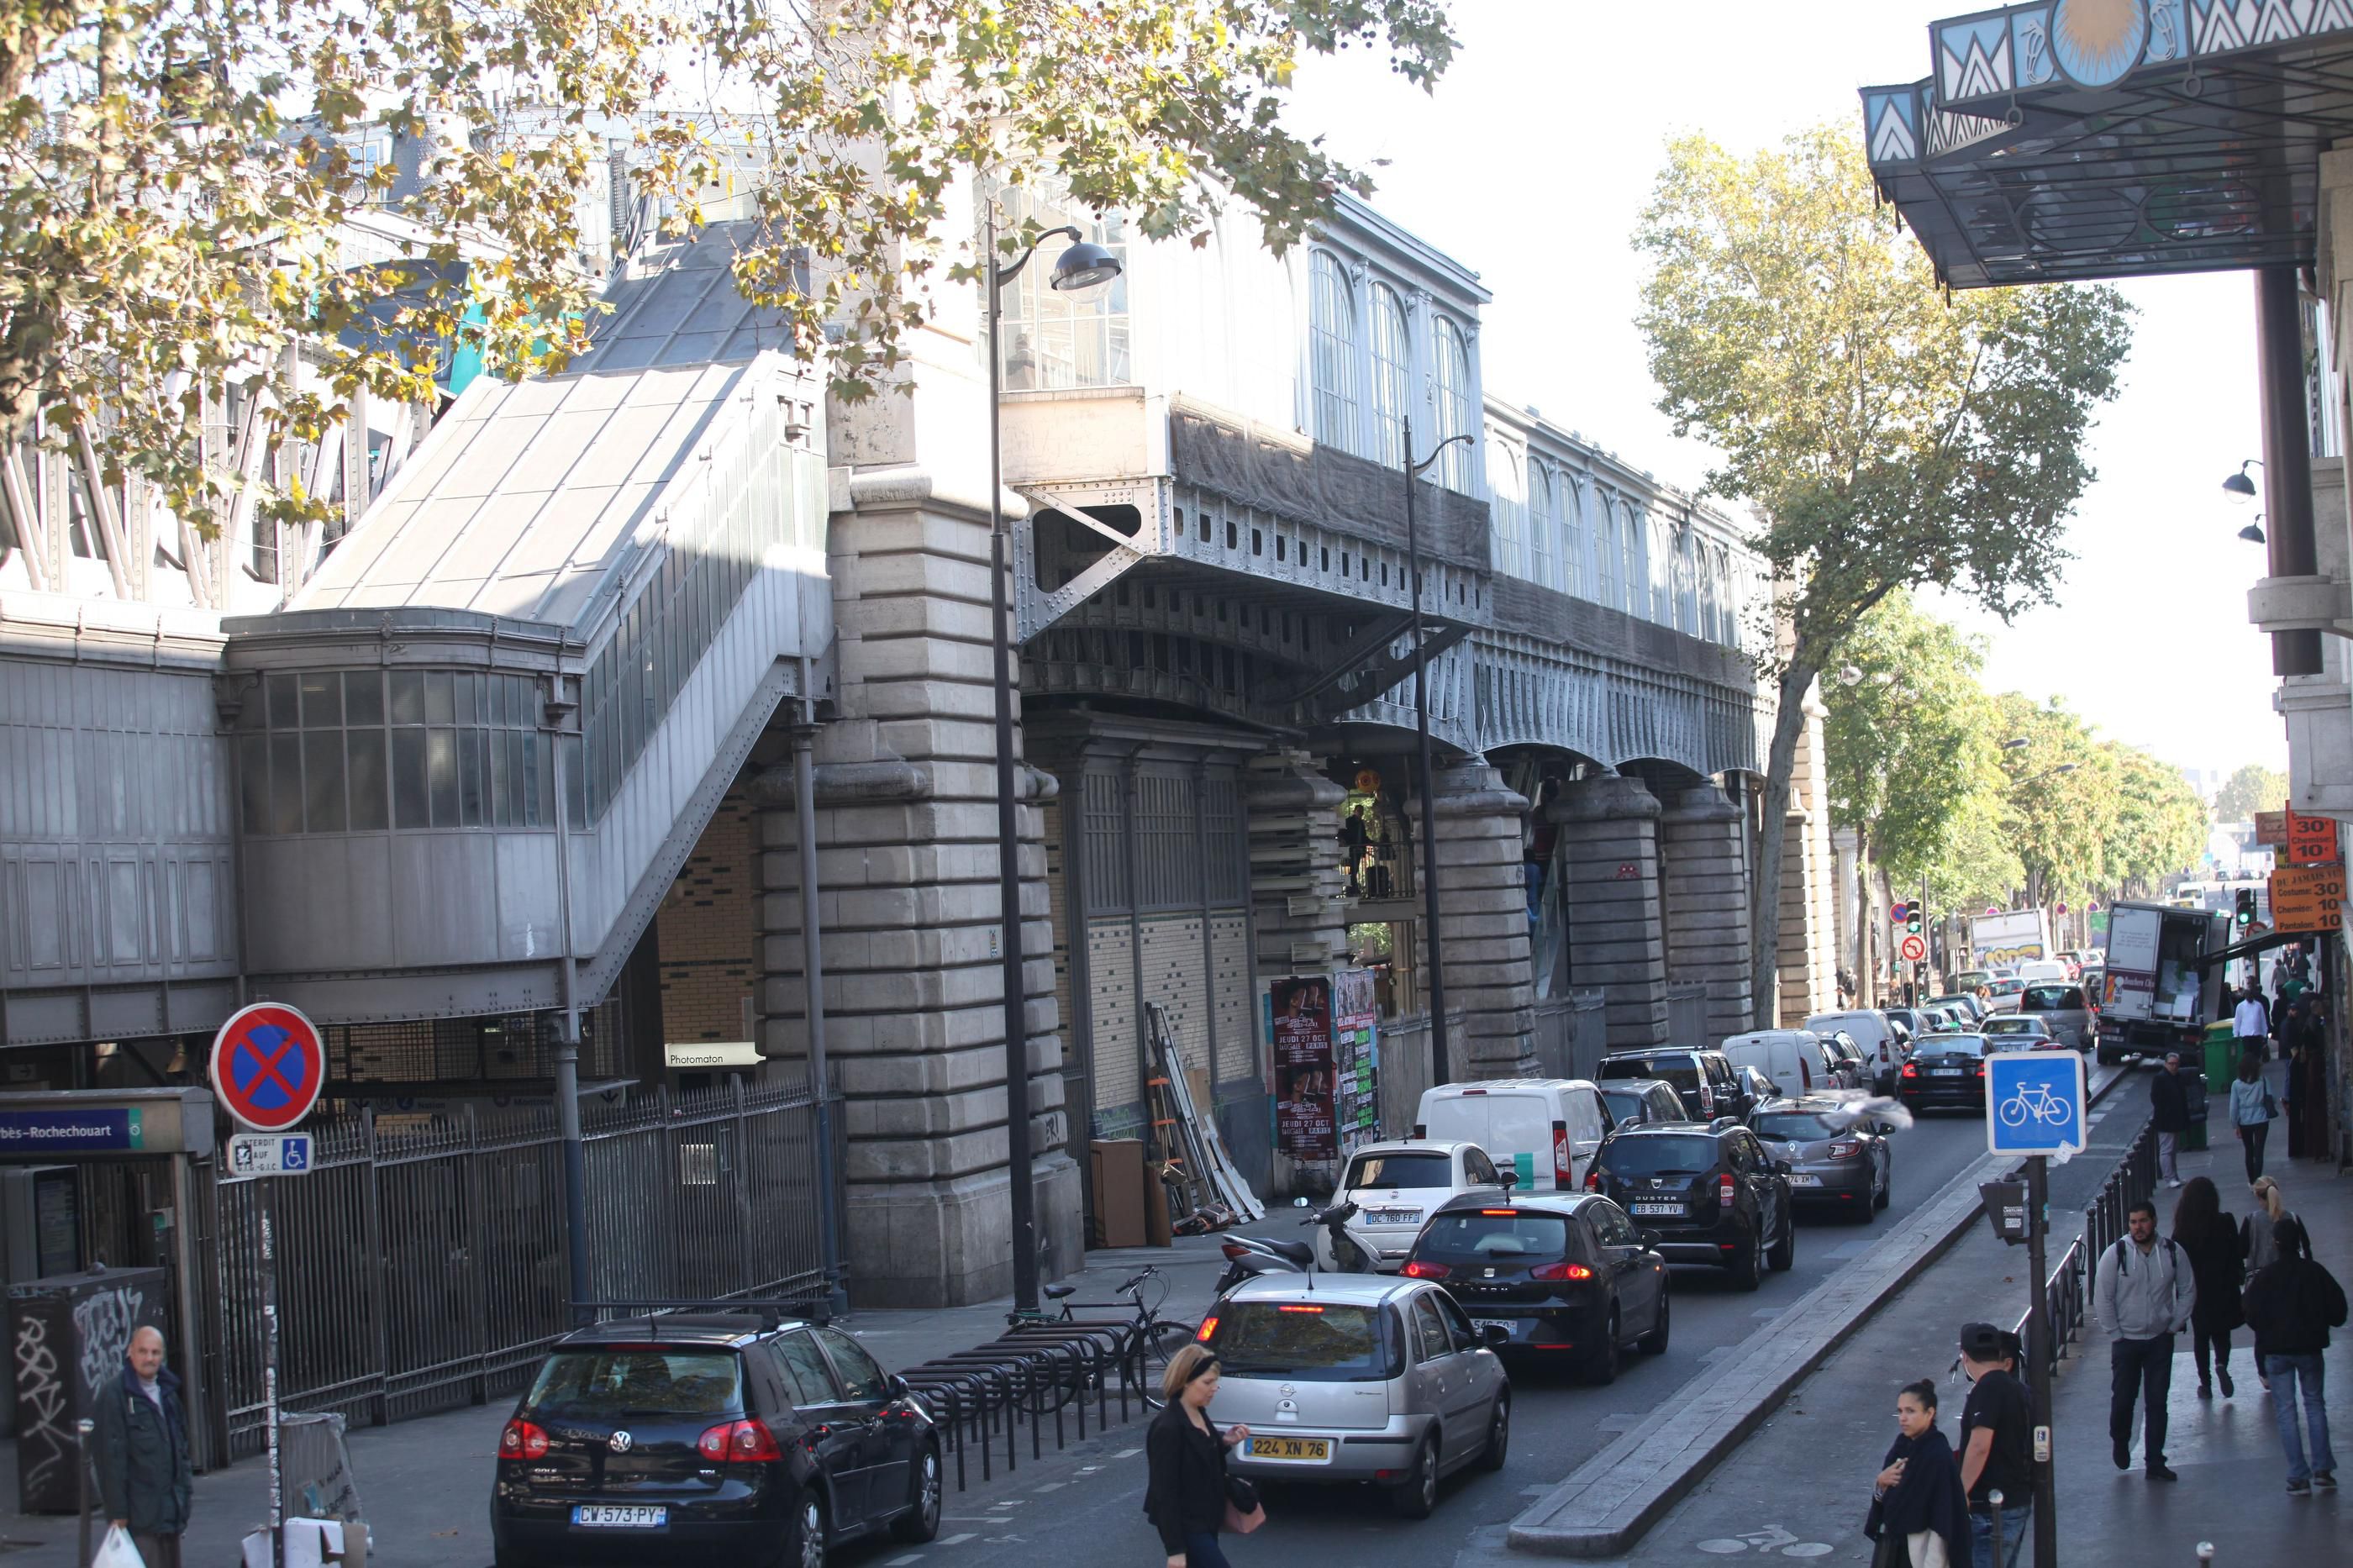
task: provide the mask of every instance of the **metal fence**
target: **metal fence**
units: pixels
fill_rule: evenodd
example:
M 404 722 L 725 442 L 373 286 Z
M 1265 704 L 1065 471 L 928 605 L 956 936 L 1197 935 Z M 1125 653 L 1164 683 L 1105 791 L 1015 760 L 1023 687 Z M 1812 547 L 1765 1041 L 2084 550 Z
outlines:
M 2100 1254 L 2125 1231 L 2125 1219 L 2132 1205 L 2152 1196 L 2158 1178 L 2154 1128 L 2145 1126 L 2105 1184 L 2099 1195 L 2084 1209 L 2084 1231 L 2063 1254 L 2047 1279 L 2047 1294 L 2052 1321 L 2049 1352 L 2054 1373 L 2068 1346 L 2081 1332 L 2087 1319 L 2094 1272 Z M 2026 1316 L 2022 1316 L 2015 1330 L 2023 1340 L 2026 1330 Z
M 458 1404 L 482 1402 L 516 1389 L 548 1343 L 570 1328 L 560 1144 L 553 1107 L 467 1108 L 454 1113 L 379 1119 L 369 1110 L 319 1133 L 312 1173 L 279 1182 L 277 1289 L 281 1329 L 280 1403 L 381 1424 Z M 825 1292 L 817 1205 L 839 1199 L 818 1190 L 815 1102 L 801 1087 L 745 1087 L 735 1081 L 683 1096 L 656 1089 L 612 1102 L 583 1100 L 591 1281 L 595 1300 L 816 1298 Z M 219 1288 L 206 1337 L 220 1359 L 212 1373 L 228 1453 L 254 1453 L 264 1444 L 259 1255 L 255 1188 L 239 1181 L 218 1184 L 215 1241 Z

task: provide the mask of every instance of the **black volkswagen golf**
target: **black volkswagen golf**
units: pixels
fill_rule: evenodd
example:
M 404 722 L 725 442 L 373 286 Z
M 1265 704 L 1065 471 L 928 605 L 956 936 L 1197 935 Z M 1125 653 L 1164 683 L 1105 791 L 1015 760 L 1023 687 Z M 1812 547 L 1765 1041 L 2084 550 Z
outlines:
M 1669 1348 L 1670 1311 L 1666 1262 L 1652 1247 L 1656 1236 L 1638 1229 L 1616 1203 L 1587 1194 L 1558 1193 L 1529 1195 L 1505 1204 L 1471 1194 L 1450 1200 L 1432 1215 L 1415 1241 L 1403 1273 L 1440 1283 L 1481 1330 L 1499 1325 L 1509 1337 L 1495 1347 L 1501 1352 L 1547 1352 L 1569 1357 L 1588 1382 L 1614 1382 L 1626 1346 L 1656 1355 Z
M 849 1336 L 830 1327 L 730 1314 L 614 1321 L 570 1334 L 550 1352 L 500 1438 L 491 1520 L 499 1568 L 548 1568 L 574 1563 L 674 1564 L 698 1557 L 787 1568 L 822 1568 L 834 1543 L 886 1528 L 902 1542 L 928 1542 L 938 1531 L 942 1496 L 940 1438 L 922 1405 Z

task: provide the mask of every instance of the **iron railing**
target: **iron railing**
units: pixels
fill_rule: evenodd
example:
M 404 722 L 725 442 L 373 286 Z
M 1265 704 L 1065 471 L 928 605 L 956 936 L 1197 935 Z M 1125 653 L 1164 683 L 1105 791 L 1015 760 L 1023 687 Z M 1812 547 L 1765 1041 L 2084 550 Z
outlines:
M 393 1117 L 367 1111 L 320 1131 L 311 1173 L 277 1183 L 281 1405 L 335 1411 L 378 1425 L 459 1404 L 481 1403 L 517 1388 L 552 1342 L 571 1329 L 559 1137 L 552 1106 L 479 1109 L 470 1104 L 449 1112 Z M 830 1287 L 820 1260 L 818 1203 L 840 1201 L 818 1190 L 815 1102 L 801 1087 L 746 1087 L 736 1080 L 677 1097 L 659 1088 L 608 1104 L 593 1096 L 582 1103 L 593 1299 L 818 1299 Z M 265 1440 L 257 1194 L 248 1182 L 217 1185 L 216 1344 L 222 1435 L 232 1456 L 258 1451 Z
M 2158 1178 L 2154 1130 L 2145 1126 L 2105 1184 L 2099 1196 L 2085 1208 L 2084 1233 L 2065 1249 L 2047 1279 L 2046 1291 L 2052 1317 L 2050 1356 L 2053 1373 L 2087 1320 L 2094 1272 L 2102 1251 L 2125 1231 L 2125 1218 L 2133 1205 L 2153 1194 Z M 2029 1314 L 2022 1314 L 2014 1330 L 2024 1342 Z

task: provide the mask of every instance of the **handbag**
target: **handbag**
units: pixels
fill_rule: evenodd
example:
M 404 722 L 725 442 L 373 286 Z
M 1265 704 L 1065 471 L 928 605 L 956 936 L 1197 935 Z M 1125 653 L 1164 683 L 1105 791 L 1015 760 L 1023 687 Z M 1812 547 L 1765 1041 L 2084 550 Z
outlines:
M 2266 1121 L 2278 1119 L 2279 1114 L 2278 1106 L 2274 1096 L 2266 1086 L 2263 1095 L 2263 1105 Z
M 1247 1534 L 1254 1531 L 1264 1523 L 1266 1518 L 1259 1492 L 1254 1483 L 1242 1477 L 1228 1477 L 1225 1483 L 1227 1500 L 1221 1527 L 1227 1532 Z

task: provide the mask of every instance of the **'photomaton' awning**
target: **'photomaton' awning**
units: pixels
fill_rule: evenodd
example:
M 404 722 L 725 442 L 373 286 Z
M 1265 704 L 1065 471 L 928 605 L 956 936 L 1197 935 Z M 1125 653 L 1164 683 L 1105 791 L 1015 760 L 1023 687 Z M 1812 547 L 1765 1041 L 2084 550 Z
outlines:
M 2353 0 L 2035 0 L 1932 24 L 1932 76 L 1918 82 L 1862 89 L 1869 161 L 1883 195 L 1896 204 L 1949 287 L 1961 288 L 2303 264 L 2313 260 L 2318 153 L 2353 132 Z

